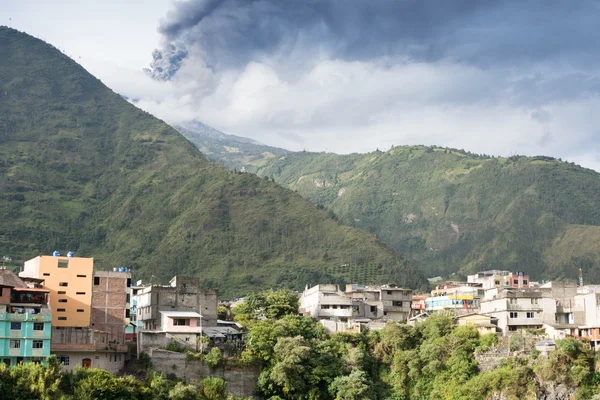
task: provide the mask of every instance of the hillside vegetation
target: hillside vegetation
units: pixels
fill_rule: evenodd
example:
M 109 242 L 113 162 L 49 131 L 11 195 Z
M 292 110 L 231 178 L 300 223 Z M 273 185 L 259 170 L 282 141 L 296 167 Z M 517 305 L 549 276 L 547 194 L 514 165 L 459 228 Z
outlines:
M 241 295 L 252 289 L 265 286 L 303 287 L 308 283 L 342 280 L 361 282 L 395 282 L 415 287 L 422 283 L 422 276 L 407 265 L 395 252 L 371 235 L 356 229 L 344 226 L 298 194 L 251 174 L 236 174 L 210 162 L 187 140 L 168 125 L 128 103 L 73 61 L 48 44 L 12 29 L 0 26 L 0 255 L 11 257 L 15 267 L 25 259 L 57 250 L 72 250 L 81 256 L 94 257 L 98 268 L 131 267 L 136 278 L 152 278 L 154 282 L 165 281 L 175 274 L 199 275 L 205 284 L 220 289 L 222 297 Z
M 576 278 L 578 268 L 583 267 L 585 281 L 600 283 L 600 173 L 547 157 L 524 157 L 496 158 L 474 155 L 463 151 L 423 146 L 399 146 L 385 152 L 343 155 L 301 152 L 289 153 L 253 170 L 290 188 L 319 205 L 331 210 L 345 223 L 371 232 L 409 259 L 414 260 L 430 275 L 448 275 L 457 271 L 465 274 L 485 269 L 503 269 L 529 272 L 535 279 Z
M 226 134 L 208 126 L 198 121 L 191 121 L 184 124 L 174 125 L 174 128 L 189 140 L 208 158 L 222 165 L 231 170 L 240 170 L 260 167 L 265 165 L 272 160 L 280 157 L 288 153 L 288 151 L 280 148 L 268 146 L 250 139 L 238 136 Z

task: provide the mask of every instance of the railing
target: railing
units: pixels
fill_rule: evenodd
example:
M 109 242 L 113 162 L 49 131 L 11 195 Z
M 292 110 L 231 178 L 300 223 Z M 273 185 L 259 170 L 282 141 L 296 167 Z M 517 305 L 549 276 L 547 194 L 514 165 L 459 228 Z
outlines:
M 20 314 L 12 313 L 4 313 L 0 313 L 0 320 L 17 321 L 28 321 L 45 322 L 49 322 L 52 320 L 52 316 L 47 314 L 34 314 L 26 313 Z
M 537 304 L 524 305 L 516 304 L 510 304 L 510 302 L 507 306 L 507 310 L 512 311 L 542 311 L 542 309 L 541 305 Z

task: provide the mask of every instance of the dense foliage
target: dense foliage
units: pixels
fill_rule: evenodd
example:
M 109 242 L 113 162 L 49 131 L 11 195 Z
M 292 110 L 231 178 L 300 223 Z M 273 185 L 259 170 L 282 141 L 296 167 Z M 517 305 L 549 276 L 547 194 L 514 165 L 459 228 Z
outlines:
M 459 271 L 464 274 L 489 269 L 524 270 L 537 279 L 577 278 L 577 269 L 583 267 L 586 281 L 600 282 L 600 173 L 548 157 L 520 157 L 499 158 L 476 155 L 459 150 L 420 146 L 399 146 L 384 152 L 345 155 L 299 152 L 268 160 L 266 165 L 250 169 L 296 191 L 320 206 L 330 210 L 345 224 L 369 231 L 423 268 L 430 275 L 447 275 Z
M 328 337 L 320 324 L 291 312 L 276 318 L 270 318 L 261 313 L 259 319 L 247 318 L 248 308 L 242 307 L 242 320 L 249 330 L 247 348 L 241 357 L 245 364 L 255 364 L 262 367 L 257 389 L 262 398 L 279 399 L 333 399 L 337 400 L 380 399 L 406 400 L 411 399 L 467 400 L 486 399 L 495 394 L 503 393 L 505 399 L 537 398 L 551 388 L 561 384 L 567 392 L 577 393 L 578 399 L 588 398 L 599 392 L 600 374 L 595 371 L 595 354 L 589 347 L 574 339 L 558 341 L 556 350 L 548 357 L 527 355 L 521 351 L 516 357 L 499 359 L 499 368 L 481 372 L 475 355 L 499 345 L 496 334 L 480 335 L 473 326 L 455 326 L 450 316 L 441 314 L 432 316 L 414 327 L 390 321 L 383 330 L 357 333 L 338 333 Z M 287 303 L 279 296 L 263 303 L 262 309 Z
M 100 400 L 111 400 L 115 399 L 132 400 L 154 399 L 165 400 L 245 400 L 228 394 L 226 382 L 219 378 L 206 378 L 201 381 L 188 384 L 178 380 L 170 380 L 159 374 L 150 372 L 145 380 L 139 380 L 131 376 L 127 376 L 119 378 L 103 370 L 78 368 L 73 372 L 62 371 L 55 356 L 51 356 L 47 361 L 47 365 L 28 363 L 10 367 L 0 364 L 0 394 L 4 399 L 19 400 L 85 400 L 91 399 Z
M 82 256 L 94 257 L 97 268 L 130 267 L 138 279 L 155 276 L 154 281 L 166 281 L 176 274 L 201 275 L 204 285 L 219 289 L 222 297 L 240 295 L 261 286 L 303 287 L 306 283 L 360 278 L 362 282 L 398 282 L 407 276 L 406 285 L 417 286 L 424 279 L 392 250 L 368 233 L 344 226 L 295 193 L 251 174 L 233 173 L 206 160 L 191 143 L 163 122 L 138 109 L 110 90 L 73 61 L 44 42 L 6 27 L 0 27 L 0 216 L 0 256 L 11 257 L 16 267 L 25 259 L 57 250 L 71 250 Z M 360 269 L 361 275 L 350 274 L 351 268 Z M 335 272 L 322 272 L 334 266 Z

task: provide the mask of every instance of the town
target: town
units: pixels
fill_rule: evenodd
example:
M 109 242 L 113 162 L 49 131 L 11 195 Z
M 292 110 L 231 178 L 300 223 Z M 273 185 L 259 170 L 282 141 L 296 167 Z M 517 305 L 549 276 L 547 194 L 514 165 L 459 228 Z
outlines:
M 5 267 L 0 270 L 0 322 L 4 332 L 0 349 L 0 362 L 10 366 L 29 362 L 40 363 L 53 353 L 65 369 L 70 371 L 76 367 L 103 369 L 112 373 L 120 371 L 128 359 L 138 358 L 143 354 L 164 359 L 176 359 L 182 355 L 172 349 L 184 349 L 195 352 L 204 352 L 209 346 L 215 346 L 230 355 L 244 347 L 245 333 L 241 324 L 218 318 L 219 301 L 215 290 L 202 288 L 197 277 L 175 276 L 168 285 L 132 283 L 130 271 L 124 268 L 103 271 L 95 269 L 93 258 L 75 257 L 71 251 L 64 257 L 56 250 L 52 256 L 40 256 L 25 262 L 21 272 L 17 275 Z M 482 334 L 510 335 L 524 330 L 537 332 L 546 347 L 555 345 L 553 341 L 570 337 L 584 340 L 596 351 L 600 343 L 600 285 L 584 285 L 581 269 L 578 282 L 564 281 L 532 282 L 525 273 L 491 270 L 469 275 L 466 282 L 444 281 L 439 277 L 429 280 L 436 287 L 427 294 L 416 294 L 410 289 L 397 287 L 393 284 L 377 286 L 349 284 L 344 287 L 328 283 L 307 287 L 299 295 L 299 314 L 319 322 L 328 333 L 345 332 L 349 333 L 383 329 L 388 322 L 414 325 L 437 313 L 451 314 L 456 325 L 473 325 Z M 236 302 L 221 302 L 233 308 Z

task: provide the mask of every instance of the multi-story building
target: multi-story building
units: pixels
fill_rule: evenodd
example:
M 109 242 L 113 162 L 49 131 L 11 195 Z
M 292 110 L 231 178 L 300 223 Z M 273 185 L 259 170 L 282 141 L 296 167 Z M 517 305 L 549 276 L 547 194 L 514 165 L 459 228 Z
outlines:
M 44 279 L 46 288 L 50 290 L 50 307 L 53 311 L 52 327 L 89 327 L 91 320 L 92 280 L 94 266 L 93 258 L 69 257 L 56 256 L 39 256 L 25 262 L 23 271 L 18 275 L 24 277 Z
M 504 335 L 524 328 L 541 329 L 544 323 L 555 323 L 556 304 L 555 300 L 544 296 L 543 290 L 526 289 L 497 289 L 495 294 L 490 293 L 485 299 L 482 299 L 480 305 L 482 314 L 490 315 L 498 319 L 498 327 Z
M 456 314 L 470 314 L 478 311 L 480 307 L 479 299 L 473 294 L 453 294 L 449 295 L 432 297 L 427 297 L 425 300 L 425 310 L 428 312 L 450 311 Z
M 125 330 L 129 309 L 127 294 L 131 276 L 128 272 L 106 271 L 94 271 L 94 262 L 92 258 L 74 257 L 71 252 L 66 258 L 55 252 L 53 256 L 40 256 L 26 262 L 20 276 L 32 278 L 45 279 L 47 288 L 50 292 L 50 305 L 53 309 L 51 350 L 67 370 L 78 366 L 100 368 L 115 373 L 124 366 L 127 349 L 125 342 Z
M 304 290 L 299 299 L 300 305 L 299 309 L 300 313 L 318 320 L 331 320 L 343 322 L 368 322 L 372 320 L 384 320 L 407 321 L 412 309 L 412 290 L 390 286 L 370 286 L 351 284 L 347 285 L 345 292 L 341 291 L 340 286 L 333 284 L 321 284 Z
M 353 299 L 354 309 L 358 309 L 358 314 L 354 316 L 371 319 L 392 320 L 402 322 L 406 322 L 410 315 L 412 308 L 412 290 L 398 287 L 392 285 L 376 286 L 367 286 L 352 284 L 348 284 L 344 296 Z
M 472 283 L 481 283 L 483 289 L 502 288 L 515 288 L 522 289 L 529 288 L 530 286 L 529 276 L 521 272 L 513 273 L 509 271 L 495 270 L 491 270 L 489 271 L 482 271 L 467 277 L 467 282 Z
M 170 285 L 166 286 L 152 285 L 137 289 L 134 298 L 136 303 L 138 330 L 138 351 L 140 352 L 152 347 L 163 348 L 171 342 L 175 342 L 181 346 L 197 350 L 199 340 L 205 327 L 217 327 L 217 294 L 214 290 L 202 288 L 197 277 L 176 276 L 170 281 Z
M 0 362 L 10 365 L 15 365 L 21 362 L 40 362 L 46 359 L 50 354 L 51 325 L 52 321 L 51 311 L 47 304 L 49 291 L 41 286 L 39 280 L 28 281 L 20 278 L 10 270 L 3 267 L 0 271 Z
M 320 284 L 307 289 L 300 295 L 299 302 L 299 312 L 303 315 L 319 320 L 323 319 L 327 319 L 345 322 L 354 317 L 359 315 L 359 310 L 358 305 L 353 309 L 353 299 L 345 296 L 337 284 Z

